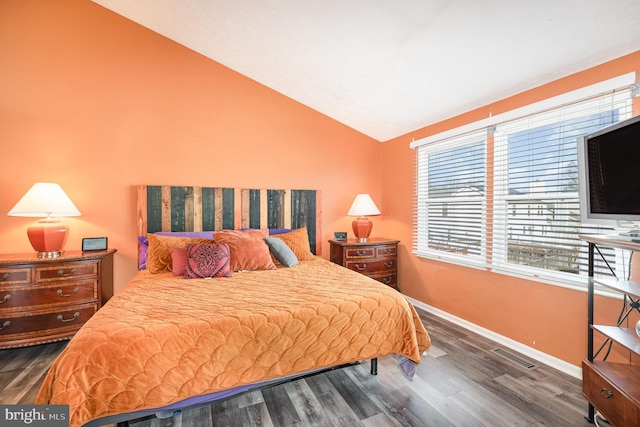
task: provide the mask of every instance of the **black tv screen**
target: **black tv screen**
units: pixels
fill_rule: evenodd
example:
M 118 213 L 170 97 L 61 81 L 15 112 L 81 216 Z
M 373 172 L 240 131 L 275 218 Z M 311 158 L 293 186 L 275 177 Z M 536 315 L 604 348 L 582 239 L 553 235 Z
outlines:
M 585 193 L 587 205 L 587 212 L 581 213 L 588 218 L 634 221 L 640 221 L 640 116 L 621 122 L 584 137 L 582 142 L 584 151 L 585 183 Z

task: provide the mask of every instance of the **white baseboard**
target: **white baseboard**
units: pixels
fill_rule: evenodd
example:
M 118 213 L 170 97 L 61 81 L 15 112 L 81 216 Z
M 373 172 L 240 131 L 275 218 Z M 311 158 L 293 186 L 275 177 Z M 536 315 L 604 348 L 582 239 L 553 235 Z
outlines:
M 582 368 L 555 357 L 518 342 L 512 339 L 499 334 L 434 307 L 409 297 L 406 297 L 413 305 L 423 310 L 480 335 L 542 363 L 578 379 L 582 379 Z

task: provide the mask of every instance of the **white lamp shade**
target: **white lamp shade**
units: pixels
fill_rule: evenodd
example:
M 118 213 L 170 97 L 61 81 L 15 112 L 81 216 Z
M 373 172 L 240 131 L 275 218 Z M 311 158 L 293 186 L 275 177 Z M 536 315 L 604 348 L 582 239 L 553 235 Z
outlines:
M 54 183 L 35 183 L 8 213 L 9 216 L 30 217 L 57 217 L 78 216 L 82 215 L 60 186 Z
M 358 194 L 354 200 L 347 214 L 349 216 L 363 216 L 380 215 L 381 213 L 371 198 L 368 194 Z

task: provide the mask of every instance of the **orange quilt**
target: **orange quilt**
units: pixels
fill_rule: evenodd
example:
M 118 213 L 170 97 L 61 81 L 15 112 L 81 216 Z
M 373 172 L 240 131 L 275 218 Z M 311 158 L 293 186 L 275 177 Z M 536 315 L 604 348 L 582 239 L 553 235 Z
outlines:
M 36 404 L 70 404 L 70 426 L 77 426 L 104 416 L 162 407 L 188 398 L 304 371 L 388 355 L 396 353 L 418 363 L 421 355 L 430 345 L 429 337 L 412 305 L 398 292 L 374 280 L 319 258 L 315 258 L 293 267 L 267 271 L 236 272 L 229 278 L 187 280 L 174 277 L 171 273 L 151 274 L 143 270 L 87 322 L 53 364 L 39 392 Z

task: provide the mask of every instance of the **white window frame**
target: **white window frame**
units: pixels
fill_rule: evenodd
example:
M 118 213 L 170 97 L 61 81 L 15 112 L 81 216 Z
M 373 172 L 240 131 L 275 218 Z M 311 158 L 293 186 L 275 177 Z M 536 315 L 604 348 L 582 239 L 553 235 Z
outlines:
M 423 156 L 456 147 L 460 141 L 468 140 L 469 135 L 475 134 L 493 138 L 494 150 L 494 169 L 493 183 L 485 182 L 485 189 L 492 185 L 493 213 L 491 231 L 487 227 L 487 221 L 482 222 L 483 245 L 480 256 L 463 255 L 436 250 L 428 247 L 427 198 L 421 184 L 428 186 L 428 171 L 421 162 L 419 152 L 417 156 L 417 179 L 414 234 L 414 253 L 418 256 L 492 271 L 563 286 L 584 288 L 586 283 L 585 273 L 575 274 L 532 267 L 508 262 L 506 251 L 506 241 L 508 230 L 503 222 L 511 213 L 505 210 L 509 202 L 518 198 L 531 199 L 531 195 L 521 196 L 509 196 L 505 177 L 508 161 L 507 157 L 499 158 L 499 152 L 506 143 L 506 135 L 509 130 L 518 127 L 519 119 L 529 115 L 540 114 L 549 114 L 548 118 L 540 122 L 536 121 L 536 127 L 556 123 L 580 116 L 580 110 L 573 111 L 570 104 L 601 95 L 618 89 L 635 87 L 636 73 L 630 73 L 625 75 L 524 107 L 493 117 L 417 141 L 411 142 L 411 148 L 419 148 Z M 616 275 L 624 278 L 628 255 L 622 251 L 616 250 L 616 263 L 617 268 Z M 578 201 L 578 191 L 544 195 L 536 193 L 535 198 L 570 198 Z M 561 119 L 549 111 L 559 107 L 568 107 Z M 486 219 L 488 194 L 484 194 L 482 211 Z M 627 116 L 622 115 L 619 119 L 623 120 L 632 114 L 629 106 Z M 486 244 L 488 234 L 492 236 L 490 248 Z M 495 134 L 491 136 L 495 125 L 497 129 Z M 582 250 L 586 256 L 586 244 Z M 628 103 L 632 102 L 626 94 Z M 502 212 L 498 209 L 502 203 Z
M 415 248 L 414 253 L 422 257 L 483 269 L 488 267 L 486 262 L 487 240 L 486 222 L 482 220 L 482 228 L 480 234 L 480 255 L 466 255 L 429 248 L 429 228 L 428 207 L 430 200 L 428 192 L 428 185 L 416 194 L 416 231 L 414 236 Z M 483 129 L 476 132 L 464 135 L 458 138 L 454 138 L 431 145 L 428 151 L 422 154 L 427 156 L 444 152 L 456 148 L 484 141 L 484 150 L 486 154 L 486 133 Z M 456 202 L 481 202 L 481 215 L 484 219 L 487 215 L 486 204 L 486 195 L 475 197 L 443 197 L 432 200 L 437 203 Z M 422 181 L 428 184 L 428 160 L 419 166 Z M 418 159 L 419 163 L 426 159 Z M 485 174 L 485 187 L 486 185 L 486 172 Z

